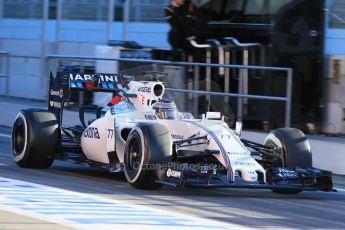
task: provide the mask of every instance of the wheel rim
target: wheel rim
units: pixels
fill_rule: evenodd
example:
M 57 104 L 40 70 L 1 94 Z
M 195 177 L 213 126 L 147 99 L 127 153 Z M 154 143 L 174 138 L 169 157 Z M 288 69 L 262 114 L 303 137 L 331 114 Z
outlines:
M 273 141 L 268 141 L 266 144 L 266 146 L 270 147 L 275 148 L 275 151 L 279 153 L 280 158 L 278 161 L 278 159 L 274 161 L 272 161 L 273 166 L 278 167 L 283 167 L 284 165 L 284 158 L 283 149 L 279 146 Z
M 140 143 L 138 142 L 137 138 L 133 138 L 130 142 L 130 147 L 127 156 L 127 166 L 129 177 L 132 178 L 136 176 L 139 170 L 142 158 L 142 152 L 140 147 Z
M 27 144 L 27 128 L 26 123 L 24 119 L 22 114 L 19 114 L 17 118 L 13 127 L 12 136 L 12 143 L 13 155 L 15 160 L 19 160 L 23 158 Z

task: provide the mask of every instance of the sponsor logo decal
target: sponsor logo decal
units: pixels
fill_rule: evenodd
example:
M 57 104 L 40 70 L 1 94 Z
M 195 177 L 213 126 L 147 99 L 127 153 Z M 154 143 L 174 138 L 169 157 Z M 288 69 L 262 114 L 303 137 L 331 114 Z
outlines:
M 171 134 L 171 136 L 173 139 L 177 139 L 182 140 L 184 139 L 184 136 L 175 134 Z
M 93 81 L 93 78 L 96 76 L 100 78 L 101 82 L 117 82 L 117 77 L 116 75 L 104 74 L 76 74 L 70 73 L 69 76 L 70 80 L 75 81 Z
M 277 175 L 281 177 L 297 177 L 297 175 L 295 171 L 288 169 L 280 168 L 278 169 L 278 173 Z
M 53 96 L 57 96 L 61 98 L 63 98 L 63 91 L 61 88 L 59 91 L 55 91 L 51 89 L 50 91 L 50 95 Z
M 236 161 L 238 162 L 234 162 L 235 165 L 242 166 L 255 166 L 256 164 L 252 162 L 242 162 Z
M 138 87 L 137 90 L 139 92 L 151 93 L 151 88 L 149 87 Z
M 100 139 L 100 135 L 98 129 L 99 128 L 89 127 L 84 131 L 84 134 L 83 134 L 85 138 Z
M 250 155 L 248 153 L 244 152 L 240 153 L 242 152 L 236 152 L 238 153 L 234 152 L 227 152 L 227 154 L 231 155 L 244 156 Z
M 166 173 L 167 177 L 170 177 L 181 178 L 181 172 L 176 171 L 169 169 L 168 169 Z
M 62 108 L 62 106 L 60 102 L 50 101 L 49 102 L 50 107 L 61 108 Z
M 214 165 L 201 165 L 200 169 L 200 173 L 203 174 L 209 174 L 207 173 L 212 172 L 213 175 L 215 175 L 217 171 L 216 168 L 218 166 Z

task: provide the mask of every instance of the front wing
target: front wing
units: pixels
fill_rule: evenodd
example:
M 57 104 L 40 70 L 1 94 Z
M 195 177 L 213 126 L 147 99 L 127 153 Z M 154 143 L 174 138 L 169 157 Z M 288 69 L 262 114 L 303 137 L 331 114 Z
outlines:
M 169 185 L 177 187 L 209 188 L 235 188 L 268 189 L 300 190 L 307 191 L 322 191 L 329 192 L 336 191 L 333 187 L 331 172 L 326 171 L 314 168 L 274 168 L 267 170 L 267 182 L 262 181 L 251 183 L 243 181 L 237 173 L 235 181 L 229 182 L 225 173 L 213 168 L 210 170 L 205 170 L 205 168 L 199 167 L 189 167 L 185 163 L 183 168 L 180 165 L 169 168 L 158 174 L 159 179 L 157 182 L 165 185 Z

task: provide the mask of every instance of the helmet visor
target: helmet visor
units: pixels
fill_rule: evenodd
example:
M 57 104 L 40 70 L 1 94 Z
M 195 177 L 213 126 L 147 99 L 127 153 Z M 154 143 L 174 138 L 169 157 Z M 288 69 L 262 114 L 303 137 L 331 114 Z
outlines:
M 158 111 L 156 111 L 157 115 L 160 119 L 167 119 L 171 120 L 179 118 L 178 117 L 177 110 L 175 109 L 158 109 Z

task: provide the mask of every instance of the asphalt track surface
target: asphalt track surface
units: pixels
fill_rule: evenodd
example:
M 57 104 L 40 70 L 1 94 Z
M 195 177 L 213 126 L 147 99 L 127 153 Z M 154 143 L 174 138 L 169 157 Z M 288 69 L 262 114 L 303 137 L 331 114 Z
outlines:
M 334 176 L 335 188 L 339 189 L 337 193 L 314 192 L 306 192 L 296 195 L 283 195 L 275 194 L 268 190 L 230 189 L 207 189 L 203 190 L 189 189 L 178 189 L 165 186 L 157 191 L 151 191 L 135 190 L 127 184 L 123 175 L 109 173 L 101 170 L 93 169 L 68 163 L 56 161 L 51 168 L 44 170 L 23 169 L 16 166 L 11 157 L 9 133 L 9 128 L 0 127 L 0 177 L 34 183 L 80 193 L 87 194 L 115 201 L 119 201 L 145 207 L 151 207 L 159 210 L 172 212 L 176 213 L 224 223 L 229 223 L 239 227 L 268 229 L 268 228 L 291 229 L 345 229 L 345 177 Z M 7 210 L 2 209 L 0 198 L 0 229 L 70 229 L 70 227 L 53 223 L 48 220 L 40 220 Z

